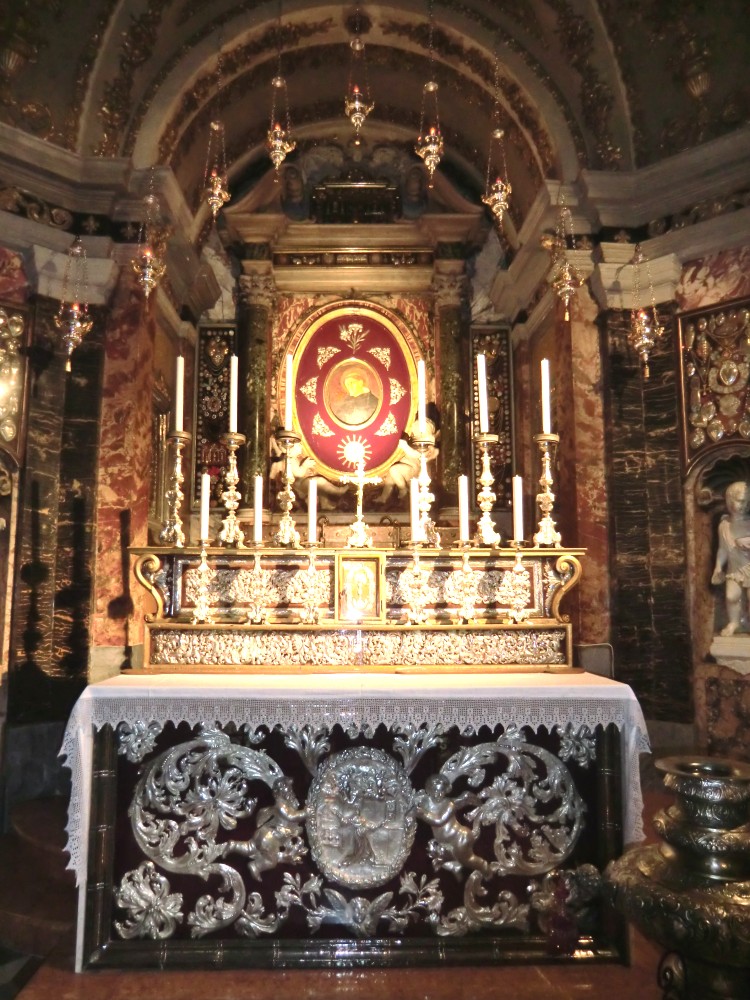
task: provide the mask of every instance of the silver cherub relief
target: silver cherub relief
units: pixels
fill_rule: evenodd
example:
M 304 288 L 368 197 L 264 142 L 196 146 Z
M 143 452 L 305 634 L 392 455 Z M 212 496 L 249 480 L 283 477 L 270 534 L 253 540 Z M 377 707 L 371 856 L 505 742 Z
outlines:
M 359 744 L 332 753 L 332 731 L 324 726 L 282 730 L 285 746 L 296 753 L 313 779 L 301 805 L 292 780 L 264 750 L 254 748 L 268 736 L 268 731 L 232 738 L 217 727 L 200 728 L 195 737 L 149 759 L 143 766 L 129 810 L 134 838 L 147 860 L 123 876 L 114 900 L 127 916 L 113 925 L 121 937 L 171 937 L 182 922 L 195 938 L 231 926 L 239 936 L 273 935 L 295 909 L 302 910 L 311 934 L 324 923 L 337 924 L 357 937 L 402 931 L 409 923 L 424 921 L 438 936 L 458 936 L 487 927 L 527 927 L 533 901 L 521 899 L 495 881 L 502 875 L 542 876 L 560 867 L 572 853 L 584 824 L 585 808 L 562 756 L 583 767 L 593 758 L 593 740 L 589 730 L 560 732 L 560 757 L 524 739 L 520 731 L 510 727 L 496 740 L 460 748 L 416 789 L 409 777 L 446 743 L 441 726 L 392 727 L 387 734 L 390 751 Z M 197 877 L 210 886 L 188 913 L 156 866 L 176 874 Z M 426 849 L 437 877 L 407 871 L 419 822 L 433 834 Z M 120 732 L 121 752 L 138 763 L 155 735 L 145 725 Z M 463 904 L 444 912 L 443 870 L 463 883 Z M 370 898 L 346 892 L 372 889 L 398 879 L 400 886 Z M 354 724 L 345 732 L 349 739 L 372 740 L 370 727 Z M 281 888 L 271 894 L 264 874 L 281 867 Z M 272 802 L 258 809 L 258 800 L 271 791 Z M 288 870 L 306 863 L 307 875 Z

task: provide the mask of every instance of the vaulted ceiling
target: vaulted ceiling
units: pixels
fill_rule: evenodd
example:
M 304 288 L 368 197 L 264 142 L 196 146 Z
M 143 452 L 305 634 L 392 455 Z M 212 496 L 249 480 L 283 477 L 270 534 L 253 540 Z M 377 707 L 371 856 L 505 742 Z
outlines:
M 525 214 L 544 178 L 573 179 L 580 169 L 632 169 L 735 128 L 747 121 L 750 98 L 746 69 L 750 61 L 750 12 L 744 0 L 434 0 L 431 60 L 428 0 L 370 4 L 279 0 L 4 0 L 0 21 L 0 119 L 82 155 L 131 158 L 137 168 L 157 163 L 171 166 L 190 204 L 196 206 L 204 170 L 209 124 L 215 117 L 224 121 L 231 188 L 245 190 L 270 166 L 264 144 L 280 50 L 295 136 L 303 149 L 321 140 L 348 143 L 353 133 L 343 114 L 353 25 L 359 15 L 375 109 L 364 128 L 367 143 L 393 142 L 410 151 L 417 133 L 423 84 L 433 76 L 439 84 L 440 119 L 447 146 L 443 169 L 468 196 L 477 198 L 484 188 L 497 70 L 501 121 L 506 131 L 506 153 L 517 218 Z

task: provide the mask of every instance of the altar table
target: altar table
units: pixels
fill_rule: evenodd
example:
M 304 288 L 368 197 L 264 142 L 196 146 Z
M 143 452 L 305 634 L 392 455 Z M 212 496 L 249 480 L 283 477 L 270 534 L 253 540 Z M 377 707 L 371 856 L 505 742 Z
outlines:
M 544 941 L 532 917 L 554 905 L 552 877 L 567 863 L 592 860 L 575 852 L 579 840 L 601 868 L 627 844 L 643 838 L 638 754 L 649 750 L 644 716 L 630 687 L 608 679 L 573 670 L 564 674 L 402 675 L 121 675 L 87 687 L 71 713 L 61 750 L 73 775 L 67 848 L 79 891 L 76 968 L 104 965 L 321 965 L 499 961 L 543 953 Z M 204 894 L 187 915 L 183 910 L 193 880 Z M 506 880 L 496 898 L 478 902 L 501 875 Z M 512 944 L 504 953 L 498 944 L 500 930 Z M 482 943 L 470 944 L 465 935 L 479 930 Z M 534 891 L 524 903 L 522 883 Z M 242 863 L 226 863 L 234 852 Z

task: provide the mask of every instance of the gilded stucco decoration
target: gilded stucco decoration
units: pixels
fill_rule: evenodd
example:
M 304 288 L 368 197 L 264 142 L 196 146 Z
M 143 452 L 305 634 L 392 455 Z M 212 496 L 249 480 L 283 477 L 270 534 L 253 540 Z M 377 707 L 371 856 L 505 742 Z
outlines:
M 739 441 L 750 441 L 750 306 L 717 310 L 695 317 L 686 317 L 679 323 L 683 361 L 683 378 L 685 442 L 686 459 L 690 462 L 705 449 L 733 438 Z

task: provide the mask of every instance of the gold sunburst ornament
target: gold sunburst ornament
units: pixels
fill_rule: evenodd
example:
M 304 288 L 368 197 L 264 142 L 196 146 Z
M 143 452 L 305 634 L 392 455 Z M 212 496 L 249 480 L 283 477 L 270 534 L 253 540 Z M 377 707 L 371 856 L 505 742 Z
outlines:
M 370 444 L 365 440 L 360 437 L 347 437 L 340 442 L 338 447 L 339 457 L 347 464 L 354 468 L 360 465 L 366 464 L 372 456 L 372 450 Z

